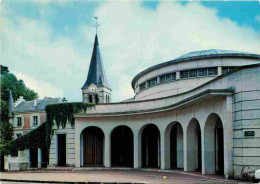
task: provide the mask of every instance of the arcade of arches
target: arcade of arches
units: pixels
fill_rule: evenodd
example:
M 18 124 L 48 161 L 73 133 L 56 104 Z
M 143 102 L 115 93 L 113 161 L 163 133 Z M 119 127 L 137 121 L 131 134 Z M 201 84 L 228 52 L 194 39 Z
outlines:
M 146 168 L 177 169 L 184 169 L 184 171 L 198 171 L 204 174 L 217 174 L 224 175 L 224 133 L 223 124 L 220 118 L 217 114 L 210 114 L 207 119 L 204 126 L 204 130 L 203 131 L 198 120 L 194 118 L 189 121 L 187 128 L 182 127 L 181 123 L 177 122 L 173 122 L 168 125 L 164 131 L 160 130 L 155 124 L 148 124 L 141 127 L 136 135 L 132 128 L 124 125 L 115 126 L 108 135 L 102 130 L 102 126 L 97 127 L 93 126 L 86 127 L 81 133 L 80 145 L 80 164 L 82 168 L 87 166 L 96 167 L 104 166 L 109 167 L 123 167 Z

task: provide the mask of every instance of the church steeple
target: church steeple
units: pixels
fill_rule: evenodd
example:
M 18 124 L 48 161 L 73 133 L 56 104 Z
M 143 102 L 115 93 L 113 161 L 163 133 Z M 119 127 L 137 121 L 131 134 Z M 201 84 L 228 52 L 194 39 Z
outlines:
M 97 17 L 95 17 L 96 21 L 96 26 L 95 24 L 96 29 L 96 33 L 94 45 L 91 59 L 87 79 L 82 88 L 83 102 L 94 103 L 109 103 L 111 98 L 111 90 L 108 84 L 106 76 L 100 51 L 99 47 L 99 43 L 97 33 L 97 27 L 99 26 L 97 23 Z
M 88 74 L 87 80 L 86 81 L 82 88 L 83 89 L 87 88 L 90 86 L 88 85 L 94 84 L 98 87 L 105 87 L 109 88 L 109 86 L 106 78 L 105 71 L 103 65 L 102 58 L 100 52 L 98 38 L 97 34 L 95 37 L 94 47 L 93 50 L 90 64 Z

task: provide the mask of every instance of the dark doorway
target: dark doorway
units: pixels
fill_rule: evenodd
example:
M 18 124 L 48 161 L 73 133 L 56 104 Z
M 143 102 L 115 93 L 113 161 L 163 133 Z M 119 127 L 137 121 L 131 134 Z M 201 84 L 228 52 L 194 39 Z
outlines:
M 171 162 L 171 169 L 176 169 L 177 167 L 177 124 L 175 124 L 172 128 L 170 135 L 170 154 L 171 160 L 170 158 Z
M 129 127 L 125 126 L 119 126 L 113 130 L 111 137 L 111 162 L 112 166 L 134 167 L 133 166 L 133 135 L 132 131 Z
M 66 166 L 66 134 L 58 134 L 58 166 Z
M 46 147 L 42 148 L 41 147 L 42 153 L 42 161 L 41 166 L 44 168 L 46 168 L 48 164 L 48 157 L 49 159 L 48 155 L 48 151 Z
M 216 124 L 215 135 L 215 145 L 216 149 L 215 151 L 216 157 L 215 155 L 216 161 L 216 174 L 223 175 L 224 175 L 224 146 L 223 129 L 222 123 L 219 117 Z
M 149 126 L 145 127 L 142 133 L 142 167 L 147 168 L 159 168 L 160 166 L 160 133 L 158 129 L 155 125 L 147 125 Z
M 33 168 L 37 168 L 38 166 L 38 148 L 31 148 L 30 151 L 30 167 Z
M 87 127 L 83 132 L 83 165 L 86 166 L 103 166 L 103 148 L 104 136 L 103 132 L 100 128 L 96 127 Z
M 0 155 L 1 161 L 0 167 L 0 171 L 3 172 L 4 170 L 4 155 Z

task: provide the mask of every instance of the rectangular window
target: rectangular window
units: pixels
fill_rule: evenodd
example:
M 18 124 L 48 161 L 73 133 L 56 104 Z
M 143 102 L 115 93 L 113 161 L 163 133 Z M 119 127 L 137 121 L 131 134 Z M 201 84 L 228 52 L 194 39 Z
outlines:
M 167 75 L 166 76 L 166 82 L 170 82 L 172 80 L 172 76 L 173 75 L 169 74 Z
M 22 136 L 22 134 L 16 134 L 17 139 L 18 138 Z
M 222 67 L 222 74 L 228 73 L 228 72 L 232 71 L 233 67 Z
M 164 75 L 162 76 L 160 76 L 160 83 L 165 83 L 166 81 L 166 76 Z
M 172 73 L 172 80 L 176 80 L 176 73 Z
M 33 126 L 37 126 L 38 124 L 38 116 L 33 116 Z
M 207 68 L 203 68 L 205 69 L 198 69 L 198 76 L 207 76 Z
M 208 74 L 209 76 L 216 75 L 217 75 L 217 68 L 209 68 L 208 70 Z
M 188 78 L 188 70 L 186 71 L 181 71 L 180 73 L 180 77 L 183 78 Z
M 156 85 L 157 83 L 157 78 L 155 78 L 148 81 L 148 86 L 151 87 Z
M 18 127 L 22 126 L 22 117 L 17 117 L 17 125 Z
M 192 77 L 197 77 L 197 70 L 189 70 L 189 75 L 190 79 Z
M 144 83 L 140 85 L 140 90 L 144 90 L 146 88 L 146 84 Z

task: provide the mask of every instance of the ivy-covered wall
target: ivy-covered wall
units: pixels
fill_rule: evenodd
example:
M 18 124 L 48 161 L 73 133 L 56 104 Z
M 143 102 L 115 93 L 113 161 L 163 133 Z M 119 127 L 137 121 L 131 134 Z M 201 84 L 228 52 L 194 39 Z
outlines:
M 55 122 L 57 126 L 57 127 L 62 126 L 64 129 L 68 120 L 70 122 L 73 127 L 74 125 L 75 120 L 73 116 L 74 113 L 84 113 L 86 112 L 88 108 L 90 108 L 94 107 L 94 104 L 77 102 L 75 103 L 63 103 L 47 105 L 45 108 L 47 119 L 46 117 L 46 122 L 40 125 L 40 126 L 24 135 L 14 140 L 9 141 L 6 145 L 0 147 L 0 154 L 2 155 L 6 155 L 11 154 L 17 151 L 17 150 L 21 150 L 35 148 L 47 148 L 49 151 L 51 137 L 53 134 L 52 127 Z

